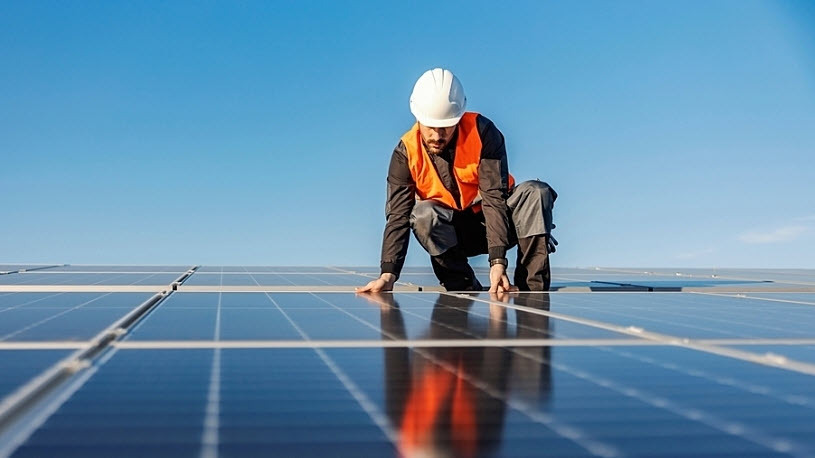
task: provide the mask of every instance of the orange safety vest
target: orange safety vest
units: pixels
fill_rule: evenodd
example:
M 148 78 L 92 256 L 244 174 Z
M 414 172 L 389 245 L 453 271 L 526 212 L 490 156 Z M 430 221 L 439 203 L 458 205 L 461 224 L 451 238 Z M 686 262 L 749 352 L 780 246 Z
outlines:
M 406 148 L 409 169 L 416 184 L 416 192 L 421 200 L 431 199 L 440 202 L 453 209 L 462 210 L 471 206 L 478 195 L 478 167 L 481 159 L 482 145 L 477 126 L 476 120 L 478 113 L 466 112 L 458 124 L 458 134 L 453 169 L 453 173 L 459 189 L 461 204 L 459 208 L 451 192 L 446 189 L 437 172 L 422 141 L 418 123 L 402 136 L 401 140 Z M 514 178 L 509 174 L 509 189 L 514 188 Z

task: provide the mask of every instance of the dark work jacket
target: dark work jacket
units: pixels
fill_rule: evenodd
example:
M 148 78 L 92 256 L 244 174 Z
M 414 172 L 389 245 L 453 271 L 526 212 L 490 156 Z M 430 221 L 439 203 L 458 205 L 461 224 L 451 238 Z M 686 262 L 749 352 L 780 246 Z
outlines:
M 476 119 L 477 127 L 482 144 L 481 158 L 478 169 L 479 187 L 482 209 L 486 224 L 487 244 L 490 259 L 503 258 L 509 245 L 509 221 L 507 207 L 508 187 L 508 170 L 506 150 L 503 135 L 491 121 L 479 114 Z M 386 226 L 384 231 L 381 260 L 381 273 L 400 274 L 406 256 L 410 235 L 410 227 L 409 218 L 416 199 L 416 185 L 410 172 L 405 145 L 400 141 L 392 153 L 387 180 Z M 460 202 L 460 195 L 453 171 L 453 165 L 458 132 L 441 154 L 429 154 L 435 168 L 446 189 Z

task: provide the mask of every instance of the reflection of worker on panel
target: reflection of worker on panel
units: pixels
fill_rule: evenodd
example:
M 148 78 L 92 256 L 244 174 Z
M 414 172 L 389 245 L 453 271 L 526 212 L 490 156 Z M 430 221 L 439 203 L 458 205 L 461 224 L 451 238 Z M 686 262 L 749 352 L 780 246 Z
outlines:
M 400 433 L 399 448 L 402 455 L 436 457 L 444 456 L 467 457 L 488 455 L 500 445 L 508 392 L 508 377 L 516 359 L 523 359 L 509 349 L 496 346 L 481 347 L 385 348 L 385 393 L 387 414 L 395 427 Z M 490 306 L 490 317 L 485 321 L 476 319 L 468 313 L 473 304 L 471 299 L 440 295 L 434 306 L 431 323 L 426 338 L 439 340 L 462 339 L 506 339 L 507 334 L 506 308 L 496 305 Z M 383 339 L 407 339 L 402 313 L 391 294 L 376 296 L 381 305 L 381 324 Z M 527 366 L 542 363 L 538 360 L 521 365 L 540 374 L 549 374 L 548 370 Z M 549 387 L 549 382 L 545 381 L 542 386 Z M 521 377 L 522 382 L 527 383 L 527 378 Z
M 516 347 L 511 367 L 510 386 L 513 396 L 533 405 L 546 409 L 552 389 L 551 382 L 551 346 L 526 346 Z M 549 317 L 541 314 L 527 313 L 516 313 L 516 338 L 521 339 L 548 339 L 551 335 Z M 514 298 L 514 304 L 545 311 L 549 311 L 550 301 L 548 293 L 538 294 L 520 295 Z

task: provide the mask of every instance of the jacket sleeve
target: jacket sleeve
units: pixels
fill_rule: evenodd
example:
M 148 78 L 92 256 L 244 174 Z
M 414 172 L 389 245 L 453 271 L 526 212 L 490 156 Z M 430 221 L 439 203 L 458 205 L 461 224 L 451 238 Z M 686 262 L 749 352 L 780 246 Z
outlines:
M 410 223 L 409 219 L 415 202 L 415 183 L 410 172 L 407 162 L 407 155 L 405 145 L 400 141 L 392 155 L 387 178 L 387 200 L 385 212 L 387 221 L 383 236 L 381 260 L 381 273 L 394 273 L 398 277 L 404 264 L 410 238 Z
M 508 193 L 508 169 L 506 149 L 503 135 L 491 121 L 480 114 L 477 119 L 477 126 L 482 143 L 482 149 L 481 158 L 478 170 L 479 182 L 479 189 L 482 200 L 482 210 L 485 217 L 489 259 L 504 258 L 509 244 L 509 220 L 507 203 Z

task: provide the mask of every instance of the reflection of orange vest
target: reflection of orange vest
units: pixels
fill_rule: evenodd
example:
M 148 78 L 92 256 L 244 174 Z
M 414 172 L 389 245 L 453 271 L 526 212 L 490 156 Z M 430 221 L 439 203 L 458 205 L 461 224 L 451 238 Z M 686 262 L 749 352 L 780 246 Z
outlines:
M 421 139 L 418 123 L 413 126 L 401 139 L 406 148 L 409 169 L 416 184 L 416 192 L 421 200 L 431 199 L 440 202 L 453 209 L 461 210 L 470 207 L 478 195 L 478 168 L 481 157 L 482 144 L 477 127 L 477 113 L 466 112 L 458 124 L 458 136 L 453 167 L 453 173 L 459 189 L 461 206 L 457 205 L 453 196 L 444 186 Z M 509 175 L 509 190 L 514 187 L 514 178 Z
M 456 456 L 467 457 L 475 457 L 477 450 L 477 421 L 472 388 L 464 379 L 462 363 L 460 360 L 455 374 L 437 365 L 428 366 L 412 385 L 402 420 L 400 443 L 400 451 L 406 456 L 414 456 L 419 453 L 434 449 L 439 445 L 448 446 L 456 452 Z

